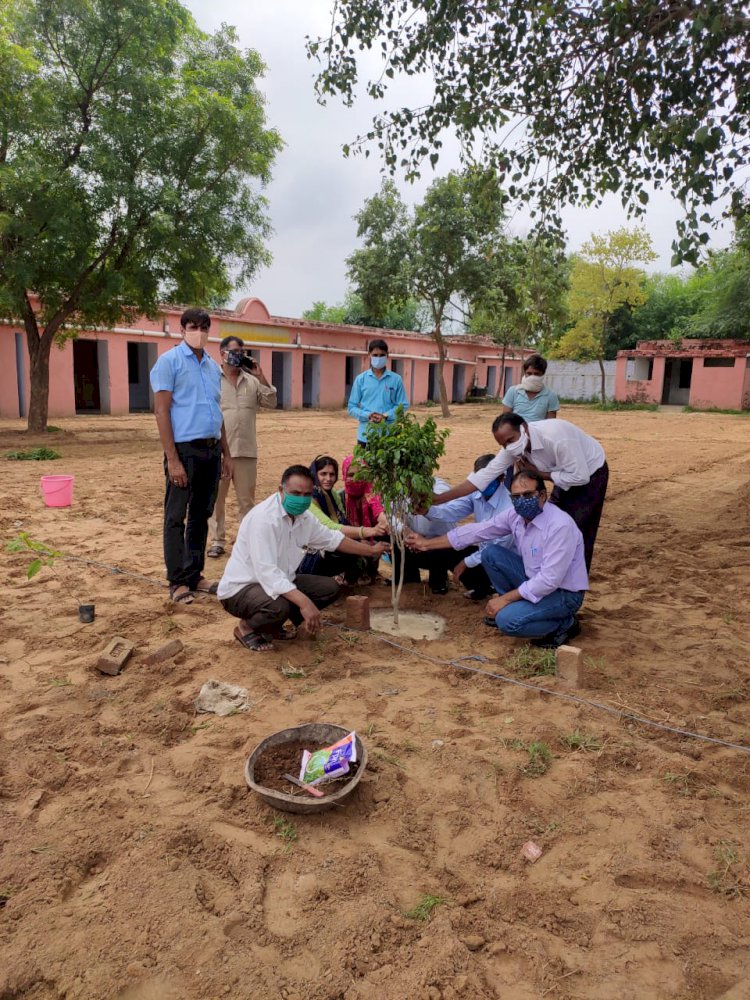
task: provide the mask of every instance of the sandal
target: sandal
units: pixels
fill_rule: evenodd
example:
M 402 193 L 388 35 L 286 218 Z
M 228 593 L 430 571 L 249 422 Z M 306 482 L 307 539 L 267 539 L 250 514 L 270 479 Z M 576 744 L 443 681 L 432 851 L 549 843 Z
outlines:
M 218 589 L 218 582 L 211 583 L 202 576 L 198 581 L 194 588 L 195 592 L 200 594 L 215 595 Z
M 224 547 L 217 543 L 213 543 L 209 548 L 206 553 L 207 556 L 213 558 L 217 558 L 226 553 Z
M 187 585 L 183 584 L 172 584 L 169 588 L 169 595 L 171 600 L 176 603 L 189 604 L 193 603 L 194 597 Z
M 234 637 L 238 640 L 243 647 L 251 651 L 260 652 L 273 650 L 273 644 L 262 635 L 254 632 L 250 632 L 244 635 L 240 634 L 239 627 L 236 627 L 233 632 Z

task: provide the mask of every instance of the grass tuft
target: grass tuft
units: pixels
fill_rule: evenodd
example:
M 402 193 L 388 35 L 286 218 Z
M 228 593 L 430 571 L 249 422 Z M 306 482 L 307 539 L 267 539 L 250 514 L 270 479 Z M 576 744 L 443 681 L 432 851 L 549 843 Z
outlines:
M 591 734 L 582 733 L 580 730 L 576 730 L 571 733 L 566 735 L 561 738 L 562 743 L 572 750 L 597 751 L 602 748 L 602 743 L 599 738 Z
M 404 916 L 409 919 L 414 920 L 424 921 L 428 920 L 435 908 L 448 902 L 447 898 L 425 894 L 413 908 L 404 912 Z
M 556 664 L 555 651 L 541 649 L 530 646 L 526 646 L 517 650 L 515 654 L 507 660 L 507 667 L 523 678 L 530 678 L 542 676 L 554 676 L 556 671 Z
M 55 450 L 44 447 L 39 447 L 34 449 L 10 451 L 6 453 L 6 460 L 25 461 L 42 461 L 59 459 L 62 455 Z

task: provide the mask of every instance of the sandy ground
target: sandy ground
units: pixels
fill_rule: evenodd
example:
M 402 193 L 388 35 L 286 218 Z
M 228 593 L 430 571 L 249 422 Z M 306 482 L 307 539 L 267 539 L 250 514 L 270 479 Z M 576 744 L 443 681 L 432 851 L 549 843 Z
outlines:
M 437 643 L 406 641 L 404 650 L 329 625 L 316 643 L 296 642 L 263 657 L 243 651 L 232 637 L 232 622 L 214 598 L 177 608 L 166 600 L 160 546 L 163 479 L 154 420 L 145 417 L 69 419 L 43 442 L 62 451 L 62 462 L 1 464 L 0 529 L 3 542 L 22 530 L 80 556 L 143 573 L 152 583 L 66 562 L 27 582 L 25 557 L 4 554 L 4 612 L 0 629 L 0 1000 L 203 1000 L 209 998 L 312 1000 L 515 1000 L 604 998 L 746 1000 L 750 949 L 749 754 L 660 732 L 587 706 L 418 658 L 416 650 L 441 658 L 486 656 L 466 664 L 518 678 L 518 643 L 490 633 L 457 590 L 440 599 L 419 585 L 406 589 L 405 607 L 446 614 L 449 629 Z M 610 415 L 573 407 L 562 413 L 601 439 L 613 473 L 579 642 L 586 656 L 588 699 L 750 746 L 749 420 L 721 415 L 635 412 Z M 368 747 L 371 762 L 350 804 L 322 817 L 283 816 L 260 802 L 244 787 L 243 761 L 260 739 L 282 727 L 322 720 L 357 729 Z M 353 437 L 353 423 L 340 414 L 263 412 L 259 497 L 271 492 L 283 467 L 325 449 L 342 456 Z M 458 482 L 476 454 L 491 449 L 490 408 L 457 408 L 442 472 Z M 193 698 L 208 677 L 249 688 L 252 710 L 225 718 L 193 715 Z M 62 470 L 76 475 L 74 505 L 56 512 L 41 505 L 38 475 Z M 104 677 L 91 669 L 99 653 L 117 633 L 134 641 L 138 649 L 120 677 Z M 533 777 L 524 745 L 544 742 L 551 756 L 547 773 Z M 178 658 L 147 667 L 145 655 L 175 637 L 186 647 Z M 0 424 L 1 451 L 29 445 L 18 422 Z M 96 601 L 95 624 L 77 622 L 76 597 Z M 439 900 L 424 920 L 408 914 L 425 895 Z M 528 839 L 544 850 L 534 866 L 519 855 Z M 560 680 L 543 676 L 530 682 L 560 692 Z M 373 589 L 373 604 L 387 605 L 388 589 Z

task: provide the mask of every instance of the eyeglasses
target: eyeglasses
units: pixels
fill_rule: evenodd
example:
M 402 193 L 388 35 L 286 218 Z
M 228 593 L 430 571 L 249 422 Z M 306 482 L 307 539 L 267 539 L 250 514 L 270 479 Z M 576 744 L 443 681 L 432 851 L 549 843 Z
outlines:
M 517 499 L 521 498 L 526 499 L 530 499 L 538 495 L 541 491 L 537 489 L 537 490 L 522 492 L 524 493 L 512 493 L 511 496 L 512 499 Z

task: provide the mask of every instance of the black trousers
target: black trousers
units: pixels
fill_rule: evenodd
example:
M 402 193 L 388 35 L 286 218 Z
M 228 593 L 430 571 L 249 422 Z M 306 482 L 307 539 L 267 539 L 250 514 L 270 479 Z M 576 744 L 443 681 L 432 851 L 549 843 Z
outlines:
M 600 521 L 608 483 L 609 470 L 606 462 L 593 473 L 588 483 L 582 486 L 577 486 L 562 490 L 555 486 L 550 497 L 551 502 L 570 515 L 581 531 L 583 536 L 586 567 L 590 570 L 596 538 Z
M 231 597 L 221 600 L 222 605 L 229 614 L 244 620 L 253 631 L 274 630 L 281 627 L 288 618 L 297 626 L 303 620 L 299 607 L 282 596 L 272 599 L 257 582 L 248 585 Z M 339 592 L 339 587 L 331 578 L 313 575 L 297 574 L 293 581 L 296 588 L 312 600 L 318 609 L 323 609 L 335 600 Z
M 475 547 L 469 547 L 461 550 L 441 549 L 419 553 L 406 549 L 404 583 L 420 583 L 420 569 L 428 569 L 428 584 L 432 590 L 442 590 L 446 585 L 449 571 L 460 561 L 470 554 L 476 551 Z M 400 562 L 400 554 L 397 546 L 392 553 L 394 575 L 398 575 Z
M 213 446 L 185 442 L 176 444 L 176 450 L 187 474 L 187 487 L 179 487 L 171 483 L 165 457 L 164 464 L 166 483 L 163 536 L 164 554 L 168 580 L 171 585 L 184 585 L 193 590 L 203 573 L 209 519 L 213 511 L 221 472 L 221 447 L 219 443 Z
M 460 578 L 460 582 L 467 591 L 473 591 L 488 597 L 494 592 L 494 588 L 485 569 L 480 562 L 477 566 L 467 567 Z

